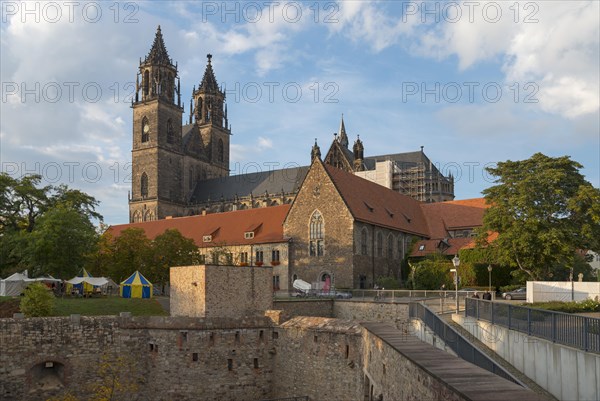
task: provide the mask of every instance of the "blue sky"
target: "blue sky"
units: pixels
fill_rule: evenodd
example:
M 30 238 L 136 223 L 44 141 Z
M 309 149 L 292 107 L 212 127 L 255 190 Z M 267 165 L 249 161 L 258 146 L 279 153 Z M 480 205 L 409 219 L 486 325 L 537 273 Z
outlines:
M 128 221 L 127 195 L 129 188 L 132 113 L 129 100 L 140 57 L 147 55 L 160 23 L 169 55 L 178 63 L 186 115 L 191 90 L 202 78 L 208 53 L 213 54 L 213 66 L 219 83 L 226 85 L 230 123 L 232 127 L 231 173 L 251 172 L 271 166 L 308 165 L 310 149 L 316 137 L 324 153 L 328 149 L 343 113 L 351 143 L 360 134 L 367 155 L 414 151 L 424 145 L 426 153 L 444 173 L 452 172 L 456 178 L 456 199 L 476 197 L 492 183 L 483 168 L 498 161 L 524 159 L 539 151 L 551 156 L 569 155 L 584 166 L 583 173 L 597 188 L 600 184 L 600 155 L 599 2 L 544 1 L 526 2 L 380 2 L 358 1 L 304 2 L 78 2 L 3 2 L 1 17 L 1 76 L 0 153 L 2 170 L 17 176 L 29 172 L 41 173 L 48 184 L 64 183 L 92 194 L 101 202 L 100 211 L 109 225 Z

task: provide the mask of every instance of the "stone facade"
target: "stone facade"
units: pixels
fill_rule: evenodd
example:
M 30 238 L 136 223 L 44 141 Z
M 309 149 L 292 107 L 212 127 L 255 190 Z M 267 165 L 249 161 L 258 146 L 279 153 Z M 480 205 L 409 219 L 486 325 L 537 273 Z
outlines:
M 247 268 L 236 266 L 199 265 L 193 266 L 172 267 L 170 271 L 170 281 L 171 289 L 170 308 L 172 316 L 205 317 L 220 317 L 233 318 L 249 315 L 263 315 L 264 311 L 272 309 L 273 299 L 273 293 L 271 285 L 271 279 L 273 275 L 271 267 L 257 267 Z
M 329 275 L 334 286 L 338 288 L 353 288 L 353 263 L 352 256 L 354 219 L 320 161 L 314 161 L 296 198 L 284 222 L 284 236 L 294 239 L 290 246 L 290 287 L 295 277 L 310 283 L 323 281 L 325 275 Z M 323 225 L 323 250 L 322 255 L 315 254 L 311 255 L 310 248 L 310 230 L 311 218 L 318 212 L 322 217 Z

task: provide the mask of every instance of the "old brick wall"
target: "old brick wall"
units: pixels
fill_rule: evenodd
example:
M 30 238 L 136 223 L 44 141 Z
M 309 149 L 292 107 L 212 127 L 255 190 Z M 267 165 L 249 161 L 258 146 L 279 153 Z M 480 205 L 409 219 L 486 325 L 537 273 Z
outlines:
M 365 329 L 363 333 L 363 355 L 365 379 L 373 388 L 372 392 L 375 397 L 382 395 L 384 400 L 443 400 L 454 401 L 466 399 L 459 395 L 438 379 L 434 377 L 400 353 L 380 338 Z
M 0 400 L 42 401 L 68 390 L 81 399 L 89 399 L 90 386 L 99 383 L 98 366 L 104 358 L 117 368 L 123 382 L 137 383 L 137 388 L 127 395 L 128 400 L 258 400 L 270 397 L 272 372 L 274 358 L 271 322 L 263 317 L 236 319 L 142 318 L 82 317 L 78 319 L 63 318 L 0 319 Z M 46 361 L 62 367 L 60 388 L 41 387 L 41 383 L 56 383 L 47 379 L 53 375 L 36 377 L 36 365 L 41 364 L 42 376 L 53 370 L 45 367 Z
M 171 286 L 171 310 L 174 316 L 217 317 L 237 317 L 254 314 L 262 315 L 265 311 L 273 308 L 272 267 L 250 267 L 201 265 L 195 266 L 175 267 L 171 268 L 170 282 Z
M 283 310 L 286 317 L 290 318 L 298 316 L 327 317 L 329 318 L 334 317 L 333 313 L 335 300 L 331 299 L 303 299 L 301 300 L 277 300 L 273 302 L 273 309 L 279 310 Z
M 323 167 L 319 162 L 315 162 L 311 168 L 296 198 L 284 223 L 284 236 L 294 238 L 290 248 L 290 277 L 289 288 L 292 288 L 291 281 L 294 274 L 298 278 L 311 283 L 320 280 L 322 273 L 329 273 L 333 278 L 334 285 L 339 288 L 354 288 L 352 259 L 353 247 L 353 219 L 343 200 Z M 311 216 L 317 210 L 321 213 L 323 220 L 324 256 L 310 256 L 309 249 L 309 228 Z
M 310 401 L 353 400 L 361 400 L 362 388 L 362 348 L 361 329 L 358 323 L 333 319 L 310 317 L 297 317 L 283 324 L 274 331 L 278 333 L 278 339 L 273 340 L 277 353 L 273 370 L 273 397 L 285 397 L 291 394 L 310 397 Z
M 404 327 L 408 322 L 408 303 L 382 303 L 351 301 L 335 301 L 333 305 L 333 317 L 341 319 L 364 321 L 384 321 L 392 323 L 396 327 Z

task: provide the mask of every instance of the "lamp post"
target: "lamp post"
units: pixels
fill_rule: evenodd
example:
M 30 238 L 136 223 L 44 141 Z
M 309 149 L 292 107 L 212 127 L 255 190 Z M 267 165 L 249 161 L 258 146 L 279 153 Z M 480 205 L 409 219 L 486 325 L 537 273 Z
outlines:
M 455 273 L 455 290 L 456 308 L 456 312 L 458 315 L 459 311 L 459 307 L 458 290 L 458 280 L 459 282 L 458 270 L 457 270 L 460 264 L 460 260 L 458 256 L 456 254 L 452 260 L 453 265 L 455 268 L 450 270 Z
M 492 268 L 491 264 L 489 265 L 488 265 L 487 269 L 489 273 L 489 291 L 491 294 L 491 276 Z

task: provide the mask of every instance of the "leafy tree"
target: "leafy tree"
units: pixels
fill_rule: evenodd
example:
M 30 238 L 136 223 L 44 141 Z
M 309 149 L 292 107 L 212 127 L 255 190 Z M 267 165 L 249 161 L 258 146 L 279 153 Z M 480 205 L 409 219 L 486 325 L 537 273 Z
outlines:
M 409 278 L 411 288 L 423 290 L 438 290 L 443 284 L 448 289 L 454 289 L 453 276 L 450 271 L 453 267 L 451 260 L 440 254 L 433 254 L 418 262 L 414 262 L 410 263 L 411 271 Z M 462 286 L 473 282 L 475 275 L 470 265 L 461 263 L 458 270 Z
M 175 266 L 186 266 L 194 263 L 198 249 L 193 240 L 185 237 L 176 229 L 169 229 L 162 234 L 157 236 L 152 242 L 151 246 L 152 250 L 152 263 L 148 272 L 147 278 L 154 283 L 155 286 L 161 286 L 169 281 L 170 267 Z
M 60 276 L 65 268 L 70 272 L 68 263 L 57 270 L 53 270 L 59 264 L 47 262 L 51 259 L 57 260 L 70 255 L 80 265 L 79 259 L 83 257 L 81 246 L 71 247 L 73 241 L 86 243 L 88 239 L 87 234 L 80 238 L 76 236 L 89 230 L 81 231 L 82 227 L 89 227 L 94 219 L 102 223 L 102 216 L 95 211 L 98 203 L 93 197 L 77 190 L 70 189 L 63 184 L 57 187 L 41 185 L 41 175 L 27 175 L 20 178 L 14 178 L 5 173 L 0 173 L 0 271 L 1 275 L 19 270 L 28 269 L 33 273 L 42 272 Z M 38 225 L 45 220 L 45 226 L 38 231 Z M 78 234 L 60 239 L 60 235 L 69 234 Z M 61 217 L 69 217 L 62 222 Z M 72 223 L 77 223 L 72 227 L 67 226 Z M 45 234 L 49 238 L 42 238 Z M 81 218 L 76 218 L 77 213 Z M 57 212 L 60 217 L 56 217 Z
M 23 298 L 21 299 L 20 306 L 20 310 L 28 317 L 38 317 L 51 316 L 54 309 L 54 295 L 47 288 L 44 284 L 37 282 L 31 284 L 25 289 Z
M 491 205 L 484 215 L 483 227 L 479 231 L 478 245 L 490 247 L 495 262 L 517 268 L 532 280 L 549 279 L 552 267 L 558 264 L 573 266 L 576 250 L 583 249 L 600 250 L 600 191 L 587 182 L 579 171 L 583 166 L 566 156 L 553 158 L 537 153 L 527 160 L 502 162 L 493 168 L 487 168 L 488 172 L 496 177 L 495 185 L 483 191 L 487 201 Z M 487 240 L 489 232 L 495 232 L 499 235 L 492 241 Z
M 152 256 L 151 242 L 146 236 L 144 230 L 137 228 L 127 228 L 121 232 L 119 236 L 114 238 L 107 232 L 100 241 L 98 251 L 92 258 L 90 269 L 93 273 L 98 274 L 107 275 L 119 283 L 131 275 L 134 271 L 139 270 L 144 275 L 148 274 L 153 261 Z
M 140 372 L 139 367 L 139 363 L 127 355 L 113 356 L 105 353 L 101 357 L 101 359 L 98 365 L 97 375 L 98 381 L 89 386 L 91 393 L 88 399 L 92 401 L 106 401 L 131 399 L 135 397 L 139 390 L 139 383 L 143 383 L 143 377 Z
M 58 205 L 47 211 L 39 220 L 34 231 L 29 236 L 28 252 L 26 259 L 31 267 L 33 276 L 44 274 L 51 274 L 66 278 L 74 275 L 85 265 L 88 255 L 95 251 L 98 239 L 95 228 L 86 215 L 80 211 L 59 203 Z

